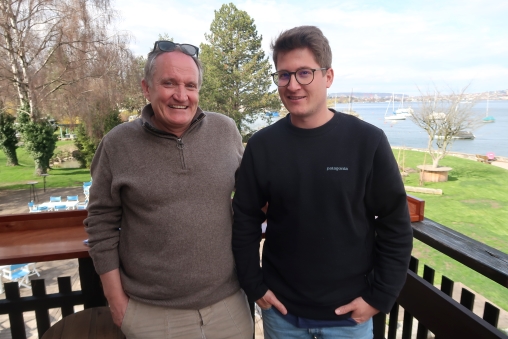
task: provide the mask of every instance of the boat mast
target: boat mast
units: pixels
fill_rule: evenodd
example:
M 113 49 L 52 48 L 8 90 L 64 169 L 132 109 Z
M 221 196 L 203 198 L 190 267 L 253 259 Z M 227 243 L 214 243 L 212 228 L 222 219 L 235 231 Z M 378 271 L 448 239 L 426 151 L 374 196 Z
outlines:
M 352 87 L 351 93 L 349 98 L 349 102 L 348 111 L 350 114 L 352 111 L 352 97 L 353 89 Z
M 488 92 L 487 100 L 486 111 L 486 118 L 488 115 L 489 101 L 490 93 Z

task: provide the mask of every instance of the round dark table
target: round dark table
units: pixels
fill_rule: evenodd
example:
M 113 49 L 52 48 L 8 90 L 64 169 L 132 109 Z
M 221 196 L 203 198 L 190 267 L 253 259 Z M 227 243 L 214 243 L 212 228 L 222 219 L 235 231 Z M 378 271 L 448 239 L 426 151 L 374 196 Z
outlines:
M 63 318 L 48 329 L 41 339 L 125 339 L 125 335 L 121 331 L 113 322 L 110 311 L 108 307 L 98 307 L 94 308 L 91 308 L 72 314 Z

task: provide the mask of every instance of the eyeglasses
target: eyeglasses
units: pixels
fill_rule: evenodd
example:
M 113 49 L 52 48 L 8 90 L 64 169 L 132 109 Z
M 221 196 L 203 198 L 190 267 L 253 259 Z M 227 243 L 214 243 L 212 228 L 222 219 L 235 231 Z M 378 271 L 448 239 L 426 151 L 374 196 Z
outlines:
M 156 41 L 154 45 L 154 47 L 153 51 L 157 50 L 158 49 L 162 51 L 169 52 L 171 52 L 175 50 L 177 46 L 179 46 L 182 52 L 190 56 L 194 56 L 198 57 L 199 52 L 199 48 L 193 45 L 189 44 L 183 44 L 175 43 L 171 41 Z
M 284 87 L 288 86 L 291 79 L 291 75 L 295 75 L 296 81 L 301 85 L 308 85 L 313 81 L 314 77 L 314 72 L 318 70 L 326 70 L 329 68 L 322 68 L 312 69 L 304 68 L 293 72 L 283 71 L 279 71 L 271 74 L 274 82 L 278 87 Z

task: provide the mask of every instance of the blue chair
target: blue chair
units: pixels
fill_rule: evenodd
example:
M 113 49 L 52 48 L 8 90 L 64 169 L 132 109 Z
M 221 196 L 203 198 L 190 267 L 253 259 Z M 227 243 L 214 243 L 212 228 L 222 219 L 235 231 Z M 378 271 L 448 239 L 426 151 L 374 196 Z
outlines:
M 50 202 L 61 202 L 61 196 L 50 196 Z
M 57 211 L 62 211 L 67 209 L 67 206 L 65 205 L 56 205 L 55 207 L 54 205 L 54 210 Z
M 77 210 L 85 210 L 87 207 L 88 203 L 88 199 L 87 199 L 83 202 L 81 202 L 76 205 Z
M 89 196 L 89 193 L 91 185 L 83 185 L 83 192 L 86 198 L 87 200 Z
M 79 200 L 78 195 L 73 195 L 75 196 L 67 196 L 67 201 L 77 201 Z
M 29 285 L 30 283 L 28 278 L 33 275 L 41 276 L 40 275 L 35 266 L 35 263 L 26 263 L 24 264 L 19 264 L 11 265 L 6 268 L 2 269 L 2 274 L 3 278 L 12 282 L 18 282 L 19 286 L 28 288 L 32 288 Z
M 48 209 L 48 207 L 46 206 L 39 206 L 35 205 L 33 201 L 32 201 L 28 203 L 29 212 L 32 213 L 36 212 L 47 211 Z
M 83 183 L 83 187 L 87 186 L 91 186 L 92 185 L 92 181 L 88 181 L 90 182 L 85 182 Z
M 28 203 L 29 213 L 35 212 L 39 212 L 33 201 L 31 201 Z

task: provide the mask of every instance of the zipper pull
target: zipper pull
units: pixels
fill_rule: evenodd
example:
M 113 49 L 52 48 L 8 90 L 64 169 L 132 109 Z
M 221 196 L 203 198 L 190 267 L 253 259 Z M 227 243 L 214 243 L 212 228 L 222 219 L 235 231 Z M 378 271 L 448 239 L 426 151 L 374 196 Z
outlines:
M 177 148 L 181 150 L 184 148 L 184 144 L 181 138 L 178 138 L 177 141 Z

